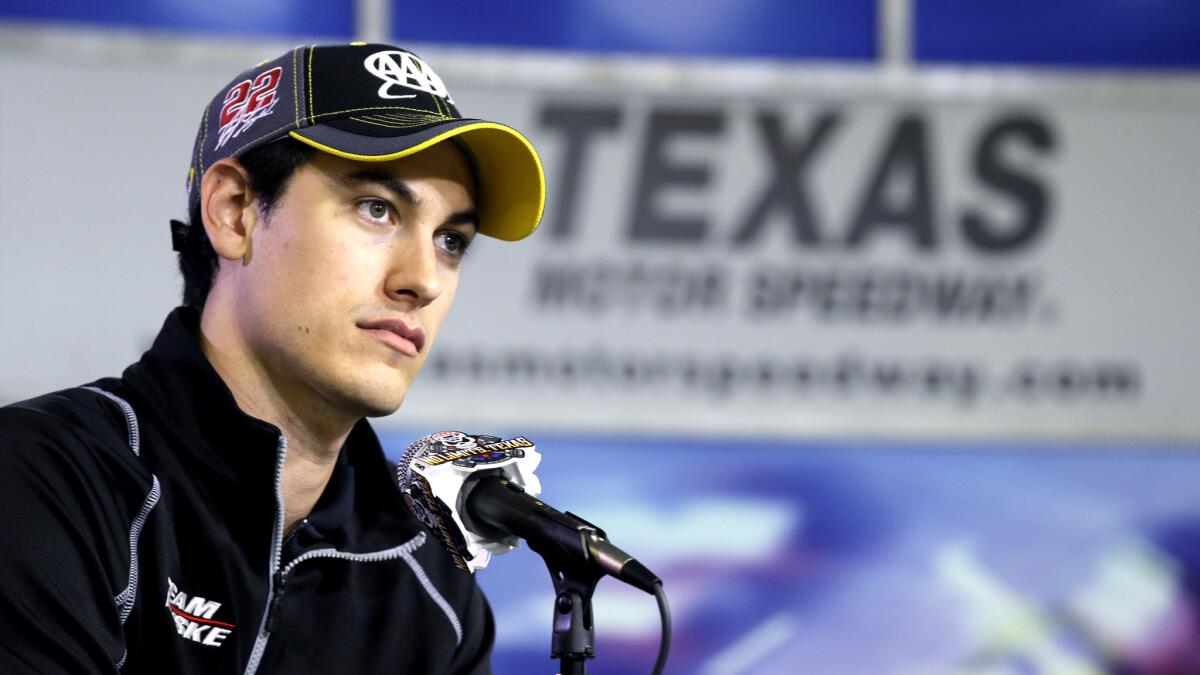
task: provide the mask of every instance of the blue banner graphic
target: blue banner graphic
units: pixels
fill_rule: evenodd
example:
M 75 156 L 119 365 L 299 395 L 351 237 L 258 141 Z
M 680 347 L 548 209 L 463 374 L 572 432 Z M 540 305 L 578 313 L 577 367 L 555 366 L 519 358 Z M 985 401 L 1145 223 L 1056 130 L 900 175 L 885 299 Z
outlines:
M 1200 475 L 1200 446 L 910 443 L 691 441 L 539 436 L 527 433 L 545 457 L 539 472 L 547 502 L 591 520 L 665 579 L 675 622 L 675 640 L 668 672 L 706 674 L 836 673 L 843 675 L 974 673 L 1163 675 L 1200 672 L 1200 506 L 1195 497 L 1195 476 Z M 479 573 L 497 616 L 497 673 L 553 673 L 549 650 L 553 592 L 547 572 L 535 554 L 522 547 Z M 606 578 L 596 593 L 597 673 L 649 672 L 658 642 L 659 620 L 652 597 Z M 383 440 L 394 458 L 412 439 L 396 433 Z

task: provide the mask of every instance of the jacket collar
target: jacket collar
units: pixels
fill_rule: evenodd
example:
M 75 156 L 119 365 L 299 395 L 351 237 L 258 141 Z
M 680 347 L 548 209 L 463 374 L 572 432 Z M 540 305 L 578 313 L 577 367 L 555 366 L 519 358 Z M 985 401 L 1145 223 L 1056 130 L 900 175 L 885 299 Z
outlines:
M 171 312 L 149 351 L 122 375 L 137 399 L 175 439 L 182 461 L 197 468 L 197 477 L 212 488 L 229 489 L 231 494 L 261 494 L 274 502 L 274 477 L 281 431 L 275 426 L 242 412 L 230 390 L 199 347 L 199 314 L 194 308 L 180 307 Z M 395 545 L 393 536 L 377 542 L 378 530 L 400 530 L 405 537 L 415 533 L 420 525 L 409 515 L 377 437 L 364 418 L 355 425 L 344 444 L 335 472 L 312 514 L 323 532 L 342 531 L 337 538 L 350 547 Z

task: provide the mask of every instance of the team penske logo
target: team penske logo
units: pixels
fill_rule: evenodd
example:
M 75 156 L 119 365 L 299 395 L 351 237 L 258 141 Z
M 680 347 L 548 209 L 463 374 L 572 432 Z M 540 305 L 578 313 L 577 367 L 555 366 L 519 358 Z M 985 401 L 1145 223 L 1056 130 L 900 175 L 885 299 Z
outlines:
M 447 102 L 454 103 L 440 77 L 424 62 L 413 54 L 396 50 L 375 52 L 364 60 L 367 71 L 384 81 L 377 93 L 382 98 L 391 99 L 414 98 L 416 94 L 395 91 L 394 87 L 416 90 L 444 98 Z
M 197 595 L 190 596 L 186 593 L 179 590 L 176 584 L 168 577 L 168 587 L 165 603 L 166 608 L 170 611 L 178 634 L 184 639 L 188 639 L 206 646 L 219 647 L 236 626 L 213 618 L 223 604 Z

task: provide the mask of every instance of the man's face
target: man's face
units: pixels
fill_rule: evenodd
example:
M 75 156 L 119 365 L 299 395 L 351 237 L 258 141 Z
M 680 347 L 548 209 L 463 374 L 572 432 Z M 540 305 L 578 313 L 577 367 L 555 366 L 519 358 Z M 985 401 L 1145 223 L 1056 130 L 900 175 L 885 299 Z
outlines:
M 461 149 L 445 141 L 406 158 L 380 164 L 352 161 L 317 152 L 295 173 L 266 221 L 260 220 L 252 232 L 251 249 L 243 261 L 233 263 L 238 281 L 236 320 L 252 360 L 282 396 L 299 394 L 301 399 L 355 416 L 377 416 L 395 412 L 424 362 L 456 293 L 463 252 L 477 232 L 472 174 Z

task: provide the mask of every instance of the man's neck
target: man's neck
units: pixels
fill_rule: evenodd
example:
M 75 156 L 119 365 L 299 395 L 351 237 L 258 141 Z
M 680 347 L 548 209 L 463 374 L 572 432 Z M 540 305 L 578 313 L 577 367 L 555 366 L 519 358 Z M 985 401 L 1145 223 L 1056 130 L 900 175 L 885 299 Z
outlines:
M 223 326 L 208 313 L 203 313 L 199 338 L 202 351 L 232 393 L 240 409 L 247 414 L 277 426 L 287 439 L 288 447 L 281 477 L 280 490 L 285 512 L 285 532 L 309 515 L 330 479 L 342 447 L 356 420 L 331 413 L 328 406 L 314 394 L 290 391 L 252 358 L 248 349 L 227 326 Z

